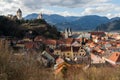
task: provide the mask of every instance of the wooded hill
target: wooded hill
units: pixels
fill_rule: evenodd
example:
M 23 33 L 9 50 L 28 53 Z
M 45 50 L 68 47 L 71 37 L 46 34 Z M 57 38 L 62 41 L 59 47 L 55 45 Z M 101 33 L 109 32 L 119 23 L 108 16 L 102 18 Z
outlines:
M 61 36 L 60 32 L 59 32 L 55 26 L 51 25 L 50 25 L 43 19 L 26 20 L 13 20 L 4 16 L 0 16 L 0 35 L 3 36 L 9 36 L 19 38 L 24 38 L 29 31 L 32 31 L 32 36 L 34 36 L 34 37 L 38 35 L 45 36 L 43 37 L 48 38 L 59 39 Z

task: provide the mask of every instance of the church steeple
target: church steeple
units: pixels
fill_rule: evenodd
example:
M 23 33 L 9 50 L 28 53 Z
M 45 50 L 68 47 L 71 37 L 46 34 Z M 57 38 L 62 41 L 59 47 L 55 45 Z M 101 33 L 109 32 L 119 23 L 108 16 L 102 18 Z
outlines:
M 68 29 L 65 29 L 65 38 L 68 38 Z
M 65 38 L 73 37 L 72 36 L 72 32 L 71 28 L 66 28 L 65 31 Z
M 72 32 L 71 28 L 68 28 L 68 36 L 71 37 L 72 36 Z

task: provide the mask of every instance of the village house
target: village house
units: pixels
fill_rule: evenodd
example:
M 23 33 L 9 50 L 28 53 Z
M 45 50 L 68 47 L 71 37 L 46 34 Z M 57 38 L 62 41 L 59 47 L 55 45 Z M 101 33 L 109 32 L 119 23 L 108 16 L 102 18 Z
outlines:
M 113 52 L 109 58 L 104 58 L 106 61 L 112 65 L 120 65 L 120 52 Z
M 47 47 L 46 50 L 43 51 L 40 57 L 41 57 L 42 63 L 45 65 L 43 66 L 50 67 L 54 64 L 55 64 L 56 60 L 58 57 L 56 54 L 55 56 L 53 52 L 55 52 L 51 49 Z
M 46 39 L 42 36 L 36 36 L 34 39 L 34 41 L 41 42 L 45 40 Z
M 68 38 L 64 40 L 65 44 L 65 46 L 71 46 L 72 43 L 74 39 L 72 38 Z
M 93 35 L 95 36 L 102 37 L 106 35 L 106 33 L 101 31 L 96 31 L 94 32 L 90 32 L 89 31 L 90 35 L 94 36 Z
M 86 52 L 84 48 L 80 46 L 69 46 L 65 47 L 61 47 L 60 49 L 56 49 L 54 50 L 54 54 L 58 55 L 62 57 L 72 59 L 72 60 L 79 56 L 85 56 L 86 54 Z
M 105 60 L 101 57 L 92 53 L 90 54 L 91 58 L 91 64 L 98 64 L 105 63 Z
M 50 39 L 46 39 L 48 40 L 44 40 L 43 43 L 47 46 L 49 46 L 49 48 L 54 49 L 55 49 L 57 44 L 56 40 Z

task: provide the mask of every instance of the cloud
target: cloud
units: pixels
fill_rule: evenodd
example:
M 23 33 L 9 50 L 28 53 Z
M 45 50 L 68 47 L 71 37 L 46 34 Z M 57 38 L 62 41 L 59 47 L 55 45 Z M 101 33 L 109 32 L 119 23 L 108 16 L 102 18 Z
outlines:
M 100 15 L 107 16 L 109 18 L 115 17 L 119 17 L 120 15 L 119 10 L 120 12 L 120 6 L 110 3 L 106 3 L 102 4 L 97 5 L 99 6 L 93 7 L 88 7 L 83 10 L 81 14 L 82 15 Z
M 12 4 L 17 4 L 17 6 L 23 5 L 28 8 L 33 9 L 38 9 L 42 7 L 49 6 L 60 6 L 64 7 L 62 6 L 67 7 L 80 7 L 89 6 L 87 5 L 91 6 L 91 3 L 93 5 L 94 4 L 102 3 L 105 2 L 109 1 L 107 0 L 0 0 L 0 3 L 5 3 L 6 5 L 5 6 L 9 5 L 7 4 L 10 3 L 8 4 L 14 3 Z
M 36 13 L 41 13 L 42 12 L 44 14 L 56 14 L 64 16 L 79 16 L 79 15 L 73 12 L 66 11 L 60 12 L 56 12 L 53 10 L 43 9 L 43 8 L 39 10 L 40 11 Z
M 109 13 L 105 15 L 107 16 L 106 17 L 110 18 L 119 17 L 120 17 L 120 13 L 114 14 Z
M 37 13 L 41 12 L 49 14 L 59 14 L 65 16 L 69 16 L 73 15 L 73 16 L 77 15 L 75 16 L 90 15 L 96 15 L 94 14 L 102 15 L 110 17 L 114 16 L 120 16 L 119 14 L 120 8 L 120 6 L 117 5 L 110 2 L 112 0 L 0 0 L 0 13 L 3 14 L 16 14 L 17 9 L 20 8 L 21 8 L 23 12 L 23 16 L 24 15 L 31 13 Z M 49 7 L 57 7 L 68 8 L 65 10 L 60 11 L 62 10 L 58 11 L 54 10 L 54 8 L 53 9 L 49 9 Z M 73 9 L 77 8 L 78 8 L 78 11 L 76 12 L 75 13 Z M 79 9 L 81 9 L 84 11 L 79 11 Z M 70 10 L 66 10 L 68 9 L 72 9 Z
M 22 0 L 22 3 L 26 6 L 33 9 L 40 8 L 46 6 L 57 6 L 68 7 L 72 8 L 70 7 L 81 7 L 90 6 L 95 4 L 99 4 L 108 2 L 108 0 L 28 0 L 30 1 L 26 0 Z
M 11 14 L 9 13 L 13 14 L 14 14 L 14 13 L 18 8 L 19 7 L 23 6 L 21 4 L 21 3 L 16 0 L 0 0 L 0 11 L 2 15 L 5 14 Z

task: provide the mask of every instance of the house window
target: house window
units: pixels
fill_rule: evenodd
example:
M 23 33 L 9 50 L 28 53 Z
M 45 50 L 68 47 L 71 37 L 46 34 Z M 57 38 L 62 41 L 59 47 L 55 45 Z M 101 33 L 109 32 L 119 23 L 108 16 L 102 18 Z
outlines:
M 82 49 L 81 52 L 84 52 Z
M 73 55 L 76 56 L 76 54 Z
M 80 55 L 81 57 L 81 54 Z
M 66 54 L 69 55 L 69 53 Z
M 85 56 L 85 53 L 81 54 L 84 56 Z
M 69 56 L 66 58 L 71 58 Z
M 58 51 L 56 54 L 58 55 Z

